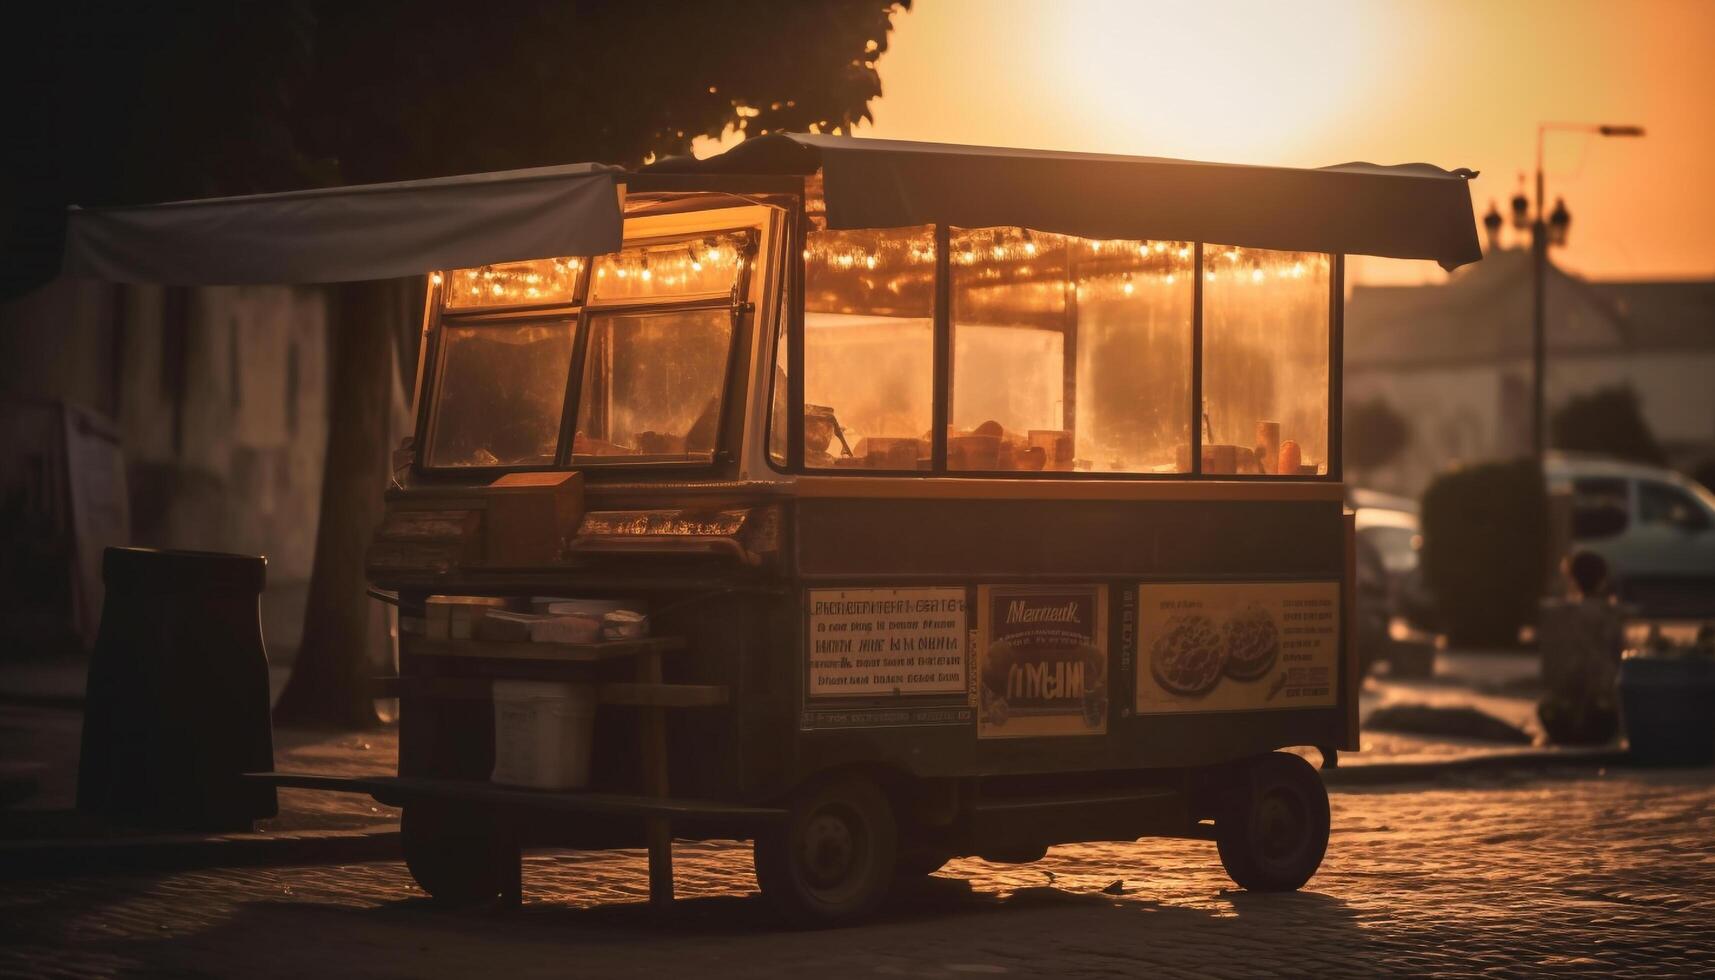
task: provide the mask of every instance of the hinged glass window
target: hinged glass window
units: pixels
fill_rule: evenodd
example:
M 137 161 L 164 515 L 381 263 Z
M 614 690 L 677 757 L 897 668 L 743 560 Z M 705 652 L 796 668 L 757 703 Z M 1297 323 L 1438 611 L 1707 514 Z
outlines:
M 546 321 L 442 325 L 439 381 L 431 421 L 429 466 L 438 467 L 546 466 L 555 462 L 575 334 L 575 319 L 555 319 Z
M 730 307 L 646 313 L 591 312 L 573 448 L 573 462 L 710 462 L 716 448 L 727 365 L 734 331 L 734 315 Z

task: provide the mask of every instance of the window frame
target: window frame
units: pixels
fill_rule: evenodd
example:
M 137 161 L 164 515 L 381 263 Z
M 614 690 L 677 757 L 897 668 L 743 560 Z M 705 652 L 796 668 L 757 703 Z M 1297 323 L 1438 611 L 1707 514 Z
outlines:
M 1701 533 L 1715 527 L 1715 522 L 1693 493 L 1668 481 L 1645 477 L 1635 480 L 1637 499 L 1637 526 L 1642 527 L 1663 527 L 1679 533 Z M 1652 520 L 1646 513 L 1645 495 L 1652 492 L 1679 498 L 1674 502 L 1685 507 L 1689 513 L 1696 516 L 1696 522 L 1690 525 L 1670 520 Z
M 829 469 L 804 466 L 804 369 L 808 218 L 801 207 L 793 214 L 792 245 L 788 251 L 787 308 L 789 317 L 786 332 L 771 331 L 770 364 L 779 356 L 775 347 L 783 339 L 788 346 L 787 462 L 783 469 L 764 453 L 765 464 L 774 471 L 792 475 L 873 478 L 925 477 L 967 479 L 1136 481 L 1140 482 L 1239 481 L 1264 485 L 1276 483 L 1338 484 L 1343 481 L 1342 400 L 1345 254 L 1320 252 L 1329 258 L 1327 433 L 1327 473 L 1312 474 L 1214 474 L 1202 472 L 1201 406 L 1203 391 L 1204 319 L 1204 261 L 1206 241 L 1193 241 L 1190 406 L 1190 471 L 1174 473 L 1138 473 L 1083 471 L 952 470 L 948 466 L 947 452 L 952 362 L 950 223 L 934 223 L 935 265 L 933 322 L 931 464 L 929 470 Z M 773 395 L 771 385 L 762 405 L 772 427 Z
M 629 297 L 591 303 L 597 256 L 582 256 L 572 302 L 461 309 L 449 309 L 445 304 L 446 272 L 431 277 L 428 300 L 431 312 L 423 345 L 414 443 L 416 450 L 412 473 L 429 480 L 488 481 L 510 473 L 561 472 L 569 469 L 704 472 L 731 462 L 735 455 L 728 436 L 733 412 L 746 410 L 741 403 L 747 396 L 735 382 L 736 363 L 747 346 L 741 342 L 745 316 L 754 312 L 749 297 L 764 230 L 751 223 L 683 232 L 626 237 L 619 251 L 638 246 L 667 245 L 715 236 L 739 238 L 745 257 L 729 290 L 686 294 L 669 298 Z M 732 318 L 732 331 L 722 375 L 721 404 L 714 450 L 708 460 L 667 460 L 623 462 L 627 457 L 613 457 L 615 462 L 572 462 L 572 447 L 591 317 L 599 314 L 642 315 L 728 308 Z M 445 360 L 446 327 L 514 324 L 571 319 L 575 333 L 562 402 L 559 437 L 554 460 L 550 463 L 488 466 L 433 466 L 430 461 L 441 399 L 441 386 Z
M 653 469 L 662 467 L 704 469 L 724 461 L 723 453 L 728 449 L 723 442 L 733 407 L 734 362 L 739 345 L 743 306 L 715 294 L 706 294 L 695 301 L 615 303 L 598 307 L 587 305 L 581 313 L 574 360 L 578 366 L 568 385 L 567 407 L 563 416 L 558 468 L 612 468 L 618 466 Z M 708 460 L 689 459 L 635 460 L 625 456 L 576 458 L 573 448 L 587 355 L 591 321 L 598 316 L 643 317 L 726 310 L 729 317 L 728 347 L 721 373 L 720 406 L 716 429 L 716 441 Z

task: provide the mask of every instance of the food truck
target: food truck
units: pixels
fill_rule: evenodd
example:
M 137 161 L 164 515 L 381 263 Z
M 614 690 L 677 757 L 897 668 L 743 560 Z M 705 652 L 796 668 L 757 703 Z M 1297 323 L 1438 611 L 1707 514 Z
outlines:
M 121 280 L 310 281 L 428 273 L 413 436 L 401 447 L 366 566 L 375 590 L 398 605 L 399 776 L 382 779 L 263 773 L 274 784 L 358 791 L 401 807 L 405 860 L 428 894 L 456 904 L 518 896 L 522 847 L 650 848 L 652 898 L 670 902 L 672 839 L 752 839 L 761 892 L 794 922 L 831 925 L 873 912 L 896 882 L 962 856 L 1027 863 L 1055 844 L 1165 836 L 1211 841 L 1235 883 L 1252 890 L 1296 890 L 1316 872 L 1329 836 L 1328 796 L 1303 747 L 1329 765 L 1358 746 L 1352 526 L 1342 507 L 1340 388 L 1345 255 L 1434 259 L 1448 269 L 1479 258 L 1465 170 L 1360 164 L 1300 169 L 774 133 L 702 161 L 675 157 L 635 171 L 586 166 L 74 215 L 68 255 L 84 271 Z

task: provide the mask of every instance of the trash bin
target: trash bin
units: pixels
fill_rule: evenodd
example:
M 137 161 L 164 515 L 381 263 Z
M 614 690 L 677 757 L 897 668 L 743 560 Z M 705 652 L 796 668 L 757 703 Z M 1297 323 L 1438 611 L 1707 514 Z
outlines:
M 241 783 L 239 773 L 273 769 L 269 675 L 259 616 L 266 562 L 262 557 L 218 553 L 108 547 L 103 562 L 105 601 L 88 675 L 78 788 L 78 809 L 127 825 L 189 831 L 250 830 L 253 821 L 278 812 L 273 786 Z
M 1629 651 L 1620 668 L 1618 684 L 1624 725 L 1633 762 L 1643 765 L 1676 766 L 1704 766 L 1715 764 L 1715 656 L 1685 652 Z

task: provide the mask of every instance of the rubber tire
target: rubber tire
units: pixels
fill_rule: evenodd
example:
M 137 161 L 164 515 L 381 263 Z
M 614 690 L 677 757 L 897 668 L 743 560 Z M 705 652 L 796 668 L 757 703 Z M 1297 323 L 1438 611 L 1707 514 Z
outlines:
M 1228 795 L 1216 820 L 1216 840 L 1222 864 L 1234 882 L 1248 891 L 1275 892 L 1298 890 L 1315 874 L 1325 854 L 1330 830 L 1330 813 L 1326 789 L 1317 770 L 1299 755 L 1276 752 L 1243 762 L 1238 773 L 1238 783 Z
M 755 871 L 763 896 L 784 921 L 796 927 L 817 928 L 837 926 L 860 921 L 876 910 L 891 891 L 898 863 L 898 831 L 890 801 L 874 782 L 860 776 L 847 775 L 811 784 L 794 796 L 787 819 L 777 828 L 759 835 L 754 848 Z M 813 826 L 826 827 L 831 820 L 846 828 L 853 853 L 851 872 L 834 885 L 818 884 L 807 859 L 807 837 Z
M 519 875 L 521 855 L 517 844 L 490 819 L 475 811 L 425 804 L 407 804 L 401 816 L 401 844 L 407 866 L 419 886 L 436 902 L 453 908 L 494 904 L 504 901 Z

